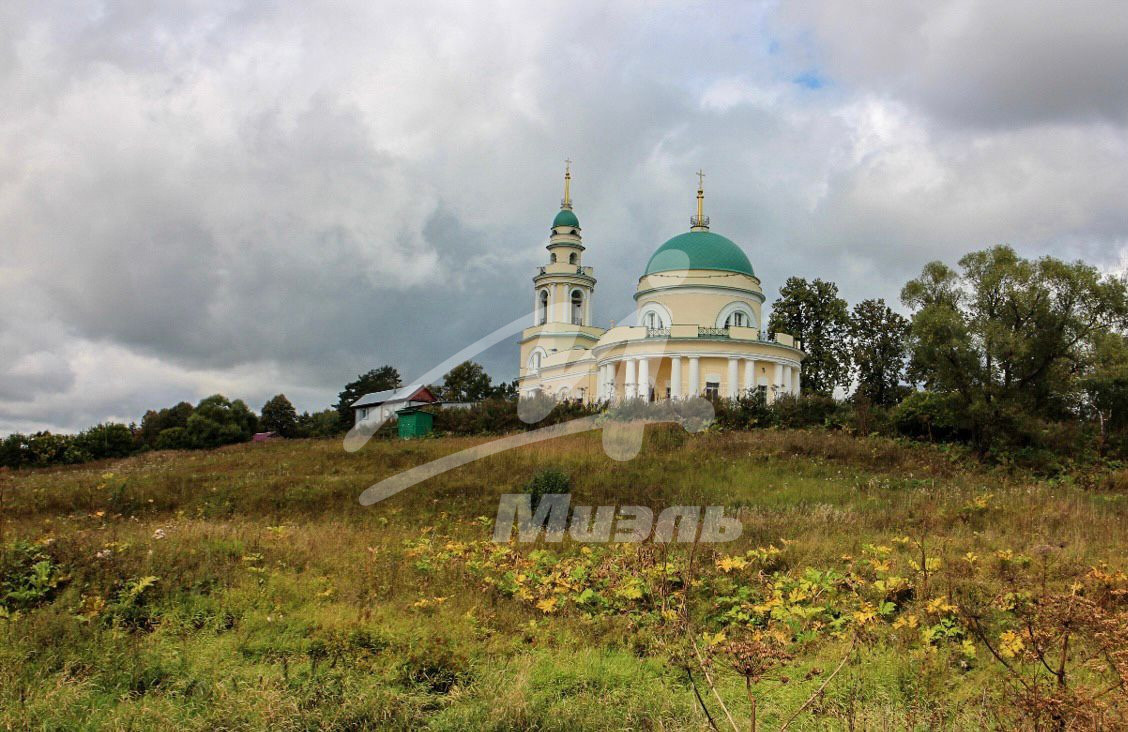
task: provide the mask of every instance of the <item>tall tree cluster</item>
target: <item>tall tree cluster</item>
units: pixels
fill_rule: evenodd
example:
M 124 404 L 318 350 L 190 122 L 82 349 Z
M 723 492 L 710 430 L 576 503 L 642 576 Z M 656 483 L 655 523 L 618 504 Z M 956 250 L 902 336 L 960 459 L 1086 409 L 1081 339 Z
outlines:
M 1098 424 L 1103 445 L 1110 434 L 1119 433 L 1128 450 L 1128 287 L 1123 276 L 1103 274 L 1090 265 L 1051 258 L 1025 259 L 1006 245 L 964 255 L 955 268 L 938 261 L 929 263 L 901 291 L 901 301 L 911 314 L 907 319 L 879 299 L 862 300 L 849 310 L 833 282 L 790 277 L 781 289 L 770 320 L 771 331 L 791 333 L 807 355 L 803 363 L 804 391 L 831 396 L 837 388 L 852 388 L 853 398 L 876 406 L 895 407 L 929 434 L 969 436 L 980 448 L 1033 441 L 1042 424 L 1080 419 Z
M 1128 324 L 1128 290 L 1122 277 L 1101 274 L 1096 268 L 1080 262 L 1068 263 L 1049 257 L 1026 260 L 1006 245 L 963 256 L 958 271 L 934 261 L 902 289 L 902 302 L 912 309 L 910 375 L 927 389 L 952 395 L 966 414 L 978 439 L 988 440 L 1016 414 L 1057 420 L 1078 414 L 1086 399 L 1086 384 L 1093 388 L 1105 378 L 1105 387 L 1087 395 L 1109 405 L 1112 401 L 1107 376 L 1123 367 L 1123 333 Z
M 835 283 L 817 279 L 810 281 L 797 277 L 789 277 L 781 288 L 780 297 L 773 306 L 769 324 L 769 331 L 786 333 L 795 337 L 797 344 L 806 354 L 802 367 L 804 391 L 831 397 L 835 388 L 848 384 L 850 372 L 850 356 L 848 338 L 850 323 L 847 302 L 838 295 L 838 288 Z

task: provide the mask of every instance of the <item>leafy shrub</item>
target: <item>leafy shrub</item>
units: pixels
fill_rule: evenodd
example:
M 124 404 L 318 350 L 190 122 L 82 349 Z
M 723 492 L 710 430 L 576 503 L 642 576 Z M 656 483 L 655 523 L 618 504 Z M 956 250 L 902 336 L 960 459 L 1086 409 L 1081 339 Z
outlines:
M 444 640 L 433 640 L 412 649 L 406 656 L 400 668 L 399 680 L 403 685 L 421 687 L 427 692 L 435 694 L 447 694 L 457 685 L 464 685 L 470 680 L 469 663 L 465 657 L 454 652 Z
M 567 474 L 557 468 L 547 468 L 537 472 L 524 486 L 522 492 L 530 496 L 530 502 L 534 509 L 545 494 L 557 494 L 570 492 L 570 479 Z
M 454 435 L 495 435 L 540 428 L 599 413 L 599 405 L 586 405 L 574 401 L 558 402 L 544 395 L 524 400 L 520 405 L 516 399 L 492 398 L 478 402 L 467 408 L 441 408 L 430 410 L 435 417 L 434 428 L 436 432 Z M 522 415 L 531 422 L 523 421 Z
M 777 422 L 776 415 L 768 404 L 764 394 L 758 390 L 750 393 L 746 392 L 736 399 L 719 399 L 714 401 L 715 423 L 721 430 L 741 430 L 774 426 Z
M 23 541 L 17 541 L 5 547 L 0 555 L 0 606 L 6 610 L 17 610 L 30 608 L 50 601 L 53 597 L 63 580 L 61 569 L 54 560 L 41 546 Z
M 304 412 L 297 417 L 296 437 L 330 437 L 341 433 L 339 414 L 335 409 L 327 409 L 313 414 Z
M 911 394 L 892 410 L 891 417 L 895 429 L 901 434 L 911 437 L 938 440 L 954 439 L 961 434 L 961 421 L 955 395 L 933 392 L 919 391 Z
M 160 578 L 153 576 L 145 576 L 124 581 L 116 593 L 113 601 L 107 608 L 105 619 L 110 624 L 130 630 L 151 630 L 156 626 L 157 615 L 150 602 L 154 594 L 152 590 Z
M 133 433 L 128 426 L 118 423 L 103 423 L 90 428 L 76 435 L 73 440 L 73 447 L 81 451 L 91 459 L 118 458 L 128 456 L 136 450 L 137 444 Z M 78 460 L 72 460 L 68 462 L 81 462 Z
M 838 402 L 833 397 L 816 394 L 803 394 L 797 397 L 788 395 L 778 397 L 771 406 L 779 426 L 786 428 L 798 428 L 822 426 L 836 428 L 844 427 L 843 413 Z
M 182 427 L 173 427 L 162 430 L 155 440 L 154 447 L 161 450 L 172 449 L 187 449 L 190 445 L 186 428 Z

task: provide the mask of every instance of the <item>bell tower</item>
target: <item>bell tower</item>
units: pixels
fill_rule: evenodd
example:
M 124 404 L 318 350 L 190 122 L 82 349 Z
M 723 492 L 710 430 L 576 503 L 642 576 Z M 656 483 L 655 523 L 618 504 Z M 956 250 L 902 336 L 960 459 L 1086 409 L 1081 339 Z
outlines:
M 570 189 L 571 183 L 570 160 L 566 160 L 561 208 L 552 221 L 547 247 L 549 262 L 539 267 L 533 278 L 534 292 L 533 325 L 522 334 L 522 375 L 529 375 L 535 367 L 539 370 L 539 362 L 553 354 L 578 348 L 590 348 L 598 339 L 601 329 L 592 327 L 592 298 L 596 282 L 592 268 L 582 264 L 584 250 L 580 223 L 573 209 Z
M 563 196 L 560 209 L 553 221 L 548 245 L 549 261 L 545 266 L 540 267 L 534 281 L 536 326 L 554 323 L 582 326 L 591 326 L 591 299 L 595 283 L 591 267 L 583 267 L 582 258 L 584 251 L 580 223 L 573 209 L 570 191 L 570 161 L 566 161 Z

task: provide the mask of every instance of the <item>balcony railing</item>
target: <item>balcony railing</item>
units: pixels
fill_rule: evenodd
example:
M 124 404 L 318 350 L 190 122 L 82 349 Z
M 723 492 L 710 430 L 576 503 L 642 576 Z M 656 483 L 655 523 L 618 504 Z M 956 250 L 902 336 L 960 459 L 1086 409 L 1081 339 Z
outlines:
M 670 328 L 647 328 L 646 337 L 649 338 L 666 338 L 670 337 L 671 332 Z
M 726 339 L 730 337 L 729 328 L 714 328 L 698 327 L 698 338 L 724 338 Z

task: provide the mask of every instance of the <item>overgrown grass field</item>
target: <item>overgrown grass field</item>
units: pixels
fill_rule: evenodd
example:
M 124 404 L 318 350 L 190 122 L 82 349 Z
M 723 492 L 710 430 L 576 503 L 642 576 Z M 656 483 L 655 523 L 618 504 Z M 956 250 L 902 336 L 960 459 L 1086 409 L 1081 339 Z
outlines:
M 357 504 L 359 492 L 381 478 L 481 442 L 486 438 L 377 441 L 351 455 L 335 439 L 247 444 L 206 452 L 155 452 L 117 462 L 3 475 L 0 607 L 0 727 L 8 729 L 642 729 L 665 730 L 750 729 L 754 710 L 758 729 L 1123 729 L 1128 645 L 1128 492 L 1116 471 L 1043 479 L 979 464 L 941 448 L 819 431 L 760 431 L 690 435 L 672 428 L 649 428 L 641 456 L 623 464 L 606 458 L 597 432 L 493 456 L 443 475 L 369 508 Z M 575 505 L 724 506 L 745 525 L 741 538 L 725 544 L 493 544 L 491 537 L 500 494 L 517 492 L 547 466 L 569 475 Z

